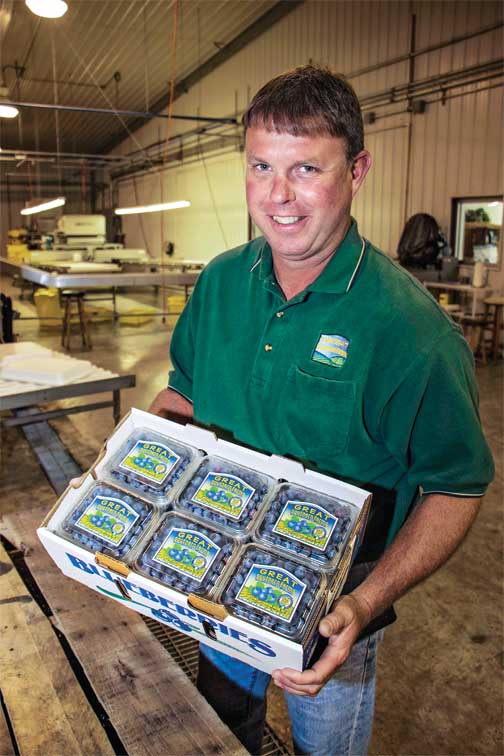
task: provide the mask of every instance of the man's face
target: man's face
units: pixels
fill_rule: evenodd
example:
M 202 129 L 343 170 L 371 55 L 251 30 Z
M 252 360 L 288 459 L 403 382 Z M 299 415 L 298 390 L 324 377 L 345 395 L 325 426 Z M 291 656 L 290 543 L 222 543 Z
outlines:
M 349 224 L 351 202 L 370 165 L 369 153 L 362 152 L 350 166 L 347 160 L 345 140 L 330 136 L 295 136 L 252 126 L 246 132 L 246 157 L 247 161 L 246 184 L 247 202 L 251 217 L 267 239 L 276 257 L 301 262 L 312 258 L 323 259 L 333 253 L 345 234 Z

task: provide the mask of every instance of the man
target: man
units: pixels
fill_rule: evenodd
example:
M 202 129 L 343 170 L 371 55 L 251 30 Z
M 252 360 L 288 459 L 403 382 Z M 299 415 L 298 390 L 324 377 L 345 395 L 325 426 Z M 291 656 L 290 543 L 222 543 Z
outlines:
M 157 396 L 151 412 L 216 428 L 220 433 L 267 452 L 293 456 L 326 473 L 354 482 L 374 492 L 367 533 L 341 597 L 318 627 L 325 641 L 304 673 L 282 668 L 273 673 L 273 681 L 286 692 L 297 753 L 324 754 L 366 754 L 372 727 L 376 650 L 382 627 L 394 620 L 392 603 L 445 562 L 469 530 L 494 468 L 480 428 L 472 357 L 458 329 L 417 282 L 361 237 L 350 213 L 352 200 L 371 166 L 370 154 L 364 149 L 362 119 L 356 95 L 346 81 L 321 67 L 304 66 L 271 80 L 258 93 L 245 113 L 248 209 L 264 236 L 212 260 L 202 274 L 172 337 L 169 387 Z M 252 754 L 260 751 L 268 676 L 207 647 L 201 649 L 199 687 Z

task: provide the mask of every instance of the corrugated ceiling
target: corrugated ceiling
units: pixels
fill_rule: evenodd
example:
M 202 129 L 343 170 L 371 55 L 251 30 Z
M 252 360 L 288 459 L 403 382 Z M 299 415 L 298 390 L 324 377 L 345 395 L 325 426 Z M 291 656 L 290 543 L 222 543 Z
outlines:
M 175 54 L 173 44 L 176 0 L 105 0 L 68 0 L 69 10 L 63 18 L 54 20 L 41 19 L 33 15 L 23 2 L 2 3 L 0 13 L 6 14 L 12 7 L 12 16 L 1 47 L 0 60 L 4 79 L 13 101 L 141 111 L 149 111 L 168 96 L 172 76 L 178 82 L 196 70 L 278 4 L 259 0 L 207 0 L 179 2 Z M 23 108 L 19 117 L 11 122 L 0 118 L 0 144 L 3 149 L 51 151 L 98 154 L 122 135 L 127 136 L 126 126 L 117 116 Z M 133 123 L 134 118 L 125 118 L 126 125 Z

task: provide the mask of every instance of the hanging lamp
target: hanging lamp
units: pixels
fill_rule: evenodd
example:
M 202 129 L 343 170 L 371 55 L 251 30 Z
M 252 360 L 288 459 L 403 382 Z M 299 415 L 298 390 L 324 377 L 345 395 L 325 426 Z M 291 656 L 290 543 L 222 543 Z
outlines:
M 10 103 L 9 94 L 8 89 L 3 82 L 0 87 L 0 118 L 6 118 L 11 119 L 16 118 L 19 114 L 19 109 Z
M 68 11 L 68 4 L 62 0 L 25 0 L 26 6 L 36 15 L 45 18 L 60 18 Z

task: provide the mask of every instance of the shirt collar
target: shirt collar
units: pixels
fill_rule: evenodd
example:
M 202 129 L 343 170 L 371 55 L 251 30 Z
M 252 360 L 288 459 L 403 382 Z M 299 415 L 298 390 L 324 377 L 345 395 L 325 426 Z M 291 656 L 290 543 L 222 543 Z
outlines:
M 309 291 L 324 293 L 332 293 L 345 294 L 349 291 L 354 282 L 365 255 L 365 241 L 359 234 L 356 222 L 353 218 L 350 227 L 345 237 L 322 272 L 315 281 L 307 287 Z
M 271 248 L 267 241 L 264 238 L 253 264 L 250 269 L 250 272 L 258 276 L 262 280 L 273 277 L 273 265 Z
M 365 240 L 359 234 L 356 221 L 352 218 L 350 227 L 345 237 L 322 272 L 314 282 L 307 287 L 307 291 L 311 291 L 323 293 L 338 293 L 343 294 L 349 291 L 354 282 L 365 255 Z M 265 239 L 249 271 L 257 275 L 263 280 L 273 277 L 273 266 L 271 248 Z

